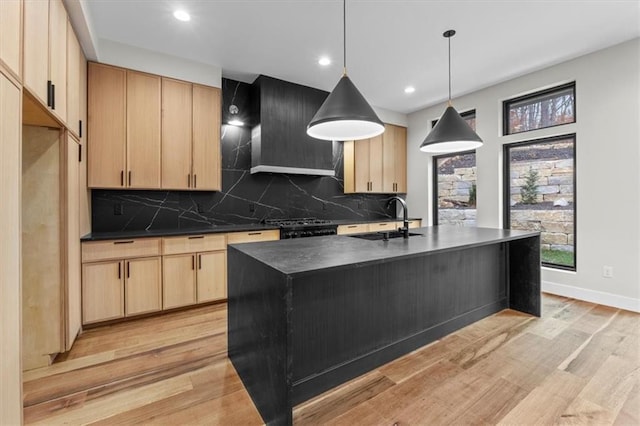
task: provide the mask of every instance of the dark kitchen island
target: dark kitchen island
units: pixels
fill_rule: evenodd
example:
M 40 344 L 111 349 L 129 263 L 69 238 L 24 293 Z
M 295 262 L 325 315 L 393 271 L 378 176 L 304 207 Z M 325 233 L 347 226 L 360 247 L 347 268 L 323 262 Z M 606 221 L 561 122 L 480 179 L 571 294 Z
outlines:
M 540 316 L 540 233 L 497 229 L 440 226 L 410 230 L 420 234 L 406 238 L 373 241 L 347 236 L 318 237 L 228 246 L 228 280 L 228 354 L 264 421 L 269 424 L 291 424 L 293 406 L 487 316 L 508 308 Z

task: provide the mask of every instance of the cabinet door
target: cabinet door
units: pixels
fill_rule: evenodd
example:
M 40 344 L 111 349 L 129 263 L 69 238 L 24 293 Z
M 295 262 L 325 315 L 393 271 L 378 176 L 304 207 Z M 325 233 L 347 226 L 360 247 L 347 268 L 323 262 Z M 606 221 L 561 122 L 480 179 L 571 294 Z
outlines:
M 354 160 L 355 192 L 359 193 L 366 192 L 370 192 L 370 150 L 369 148 L 370 142 L 369 138 L 364 140 L 354 141 Z
M 0 385 L 3 407 L 0 411 L 0 424 L 22 424 L 22 373 L 20 357 L 21 351 L 21 308 L 22 304 L 21 293 L 21 225 L 20 221 L 21 211 L 21 155 L 22 131 L 21 118 L 22 106 L 21 101 L 22 97 L 20 88 L 16 86 L 0 72 L 0 190 L 3 206 L 0 210 L 0 269 L 0 333 L 0 359 L 2 379 Z
M 50 8 L 49 13 L 49 77 L 53 86 L 53 95 L 51 99 L 51 107 L 62 121 L 66 123 L 67 113 L 67 33 L 68 18 L 62 0 L 50 0 L 49 3 Z
M 161 261 L 160 257 L 147 258 L 133 259 L 125 261 L 125 316 L 129 316 L 162 310 Z
M 226 276 L 226 250 L 221 251 L 200 253 L 197 256 L 197 302 L 199 303 L 224 299 L 227 297 Z
M 48 100 L 47 91 L 48 87 L 47 82 L 49 78 L 48 58 L 49 40 L 49 6 L 47 1 L 39 0 L 24 0 L 23 39 L 23 83 L 43 104 L 48 105 Z
M 192 142 L 192 84 L 163 78 L 162 80 L 162 189 L 190 189 L 193 184 L 191 174 Z
M 394 156 L 395 164 L 395 180 L 396 186 L 394 192 L 401 193 L 407 193 L 407 140 L 406 127 L 394 126 L 394 131 L 395 135 L 394 139 L 395 145 L 395 152 Z
M 70 22 L 67 22 L 67 119 L 68 129 L 77 137 L 79 137 L 80 107 L 80 77 L 81 49 Z
M 80 208 L 78 187 L 79 183 L 79 172 L 80 168 L 79 155 L 80 144 L 72 138 L 67 138 L 66 179 L 65 225 L 66 231 L 66 287 L 65 324 L 65 351 L 70 350 L 73 343 L 80 330 L 82 321 L 81 304 L 81 261 L 79 212 Z
M 395 166 L 396 162 L 395 137 L 395 126 L 387 124 L 385 124 L 385 130 L 382 136 L 382 161 L 383 165 L 382 170 L 382 191 L 385 193 L 391 193 L 396 192 L 396 177 Z
M 0 2 L 0 58 L 17 76 L 21 76 L 20 58 L 21 52 L 21 39 L 22 21 L 21 17 L 22 9 L 20 0 L 4 0 Z
M 369 139 L 369 168 L 370 192 L 374 192 L 378 193 L 383 192 L 382 181 L 383 170 L 382 163 L 383 154 L 382 145 L 382 134 L 373 138 Z
M 196 254 L 185 254 L 185 255 L 163 256 L 163 309 L 178 307 L 196 303 Z
M 126 107 L 125 103 L 126 85 L 126 70 L 94 63 L 90 63 L 88 69 L 88 138 L 91 142 L 88 151 L 88 186 L 95 188 L 120 188 L 124 186 L 126 139 L 125 127 L 126 119 Z
M 160 77 L 127 70 L 126 126 L 127 130 L 127 186 L 133 188 L 144 188 L 157 189 L 161 187 L 161 176 L 160 171 L 161 161 L 161 82 Z
M 202 190 L 221 190 L 221 160 L 220 139 L 221 117 L 221 104 L 220 89 L 193 84 L 193 189 Z
M 124 317 L 124 278 L 123 273 L 124 265 L 124 261 L 113 261 L 115 262 L 93 263 L 88 263 L 83 265 L 82 282 L 82 308 L 83 324 L 119 318 Z

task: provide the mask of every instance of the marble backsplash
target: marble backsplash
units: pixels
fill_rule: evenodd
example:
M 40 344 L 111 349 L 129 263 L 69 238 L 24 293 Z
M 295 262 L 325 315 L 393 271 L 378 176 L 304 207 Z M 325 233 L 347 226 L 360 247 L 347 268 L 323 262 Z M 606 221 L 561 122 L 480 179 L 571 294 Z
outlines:
M 372 194 L 344 195 L 343 190 L 343 152 L 342 143 L 333 141 L 333 165 L 337 175 L 333 177 L 326 177 L 264 173 L 250 175 L 251 159 L 251 132 L 249 127 L 238 127 L 222 124 L 222 192 L 181 191 L 99 190 L 92 190 L 92 232 L 105 232 L 131 230 L 174 229 L 252 223 L 268 218 L 312 217 L 339 220 L 371 220 L 395 217 L 395 208 L 387 208 L 388 195 Z M 249 116 L 251 85 L 223 78 L 223 123 L 227 121 L 229 108 L 232 103 L 237 105 L 246 123 L 252 123 Z

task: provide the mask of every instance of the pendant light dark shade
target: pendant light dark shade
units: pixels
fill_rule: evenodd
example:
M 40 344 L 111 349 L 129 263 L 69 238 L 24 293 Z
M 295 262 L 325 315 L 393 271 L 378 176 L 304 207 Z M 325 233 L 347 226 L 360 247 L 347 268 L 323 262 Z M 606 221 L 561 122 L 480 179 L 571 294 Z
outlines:
M 482 146 L 482 140 L 459 114 L 453 106 L 449 105 L 435 126 L 425 139 L 420 146 L 420 150 L 424 152 L 437 153 L 442 153 L 471 150 Z
M 355 140 L 369 138 L 379 135 L 384 131 L 384 125 L 363 96 L 347 75 L 343 75 L 334 89 L 321 106 L 309 124 L 307 130 L 307 134 L 315 138 L 326 140 Z
M 339 141 L 367 139 L 383 133 L 384 125 L 364 97 L 349 78 L 346 71 L 346 0 L 343 0 L 343 55 L 344 73 L 337 85 L 318 110 L 307 127 L 307 135 L 318 139 Z
M 449 30 L 443 33 L 443 36 L 449 40 L 449 100 L 448 105 L 444 113 L 436 125 L 427 136 L 420 146 L 421 151 L 429 153 L 444 153 L 471 150 L 479 147 L 483 145 L 482 139 L 476 133 L 460 115 L 451 104 L 451 56 L 450 39 L 455 34 L 455 30 Z

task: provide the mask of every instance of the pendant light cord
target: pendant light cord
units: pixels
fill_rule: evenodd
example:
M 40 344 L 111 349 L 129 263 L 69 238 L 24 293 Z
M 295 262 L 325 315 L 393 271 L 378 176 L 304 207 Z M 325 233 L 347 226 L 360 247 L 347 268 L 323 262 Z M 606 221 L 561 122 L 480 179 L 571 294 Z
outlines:
M 448 89 L 448 102 L 450 106 L 451 104 L 451 37 L 448 37 L 448 78 L 449 82 Z
M 346 0 L 343 0 L 343 75 L 346 76 L 347 74 L 347 66 L 346 57 L 347 59 L 346 50 Z

